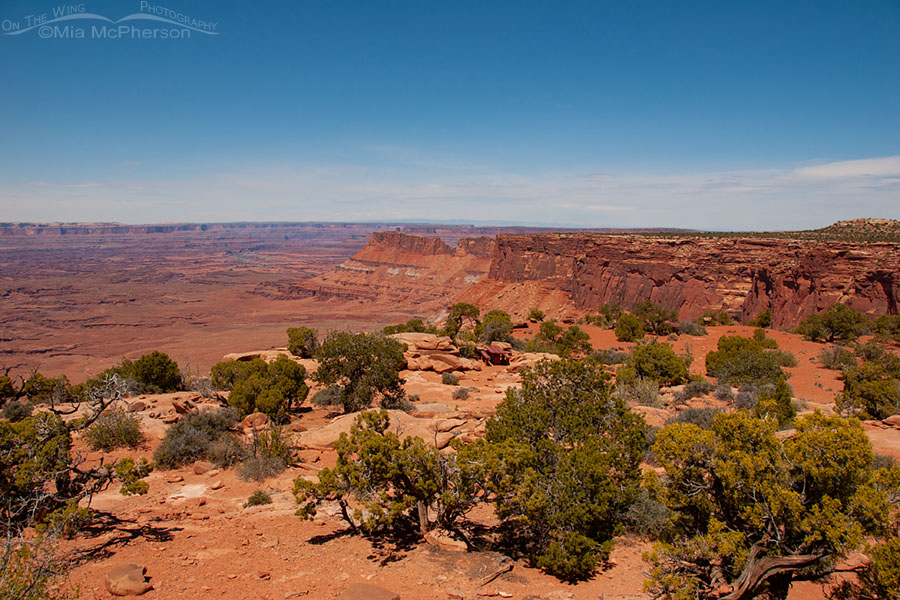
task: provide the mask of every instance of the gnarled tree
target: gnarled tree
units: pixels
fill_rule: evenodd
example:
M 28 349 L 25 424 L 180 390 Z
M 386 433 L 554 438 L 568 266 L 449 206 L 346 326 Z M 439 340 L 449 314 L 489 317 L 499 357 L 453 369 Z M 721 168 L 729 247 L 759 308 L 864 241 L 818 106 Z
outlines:
M 833 571 L 836 560 L 859 547 L 867 534 L 881 534 L 892 497 L 879 482 L 869 442 L 859 421 L 817 413 L 796 419 L 796 436 L 782 441 L 775 435 L 777 419 L 758 419 L 745 412 L 717 415 L 711 431 L 689 424 L 670 425 L 658 434 L 653 449 L 665 476 L 648 475 L 650 488 L 672 512 L 670 533 L 647 558 L 653 566 L 647 586 L 654 596 L 681 600 L 698 599 L 740 600 L 767 593 L 772 598 L 785 598 L 793 580 L 820 580 Z

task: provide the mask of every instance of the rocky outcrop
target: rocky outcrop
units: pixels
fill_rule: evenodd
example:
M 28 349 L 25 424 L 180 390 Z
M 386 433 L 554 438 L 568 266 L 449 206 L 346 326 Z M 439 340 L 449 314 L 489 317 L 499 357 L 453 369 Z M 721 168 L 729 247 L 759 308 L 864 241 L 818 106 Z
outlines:
M 374 233 L 366 246 L 332 271 L 299 283 L 291 289 L 296 297 L 313 297 L 321 299 L 358 300 L 383 306 L 388 310 L 395 310 L 400 307 L 418 314 L 433 314 L 444 310 L 453 299 L 469 286 L 483 280 L 487 274 L 494 251 L 492 238 L 465 238 L 458 240 L 456 246 L 451 246 L 440 239 L 391 231 Z
M 449 337 L 423 333 L 401 333 L 390 336 L 406 346 L 405 356 L 407 369 L 415 371 L 425 371 L 430 370 L 439 373 L 446 373 L 455 371 L 482 370 L 482 365 L 480 361 L 466 358 L 461 356 Z
M 896 244 L 836 242 L 785 239 L 618 236 L 582 234 L 562 235 L 547 234 L 522 236 L 498 235 L 495 254 L 489 272 L 489 281 L 510 285 L 532 282 L 567 293 L 577 311 L 594 312 L 604 303 L 614 301 L 626 307 L 644 299 L 679 309 L 682 318 L 693 319 L 707 309 L 725 310 L 743 322 L 770 306 L 776 327 L 793 327 L 807 315 L 840 301 L 865 312 L 896 314 L 900 297 L 900 253 Z

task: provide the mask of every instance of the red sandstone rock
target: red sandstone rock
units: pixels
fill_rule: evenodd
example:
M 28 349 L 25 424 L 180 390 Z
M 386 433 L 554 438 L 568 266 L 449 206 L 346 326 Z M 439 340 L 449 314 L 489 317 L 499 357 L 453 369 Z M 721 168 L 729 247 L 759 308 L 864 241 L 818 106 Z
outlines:
M 743 238 L 657 238 L 646 236 L 615 236 L 590 234 L 499 235 L 488 278 L 507 284 L 535 281 L 569 294 L 576 309 L 595 312 L 603 303 L 616 302 L 626 307 L 644 299 L 679 309 L 682 318 L 693 319 L 709 308 L 725 310 L 745 321 L 771 305 L 774 327 L 794 328 L 805 316 L 840 300 L 861 311 L 873 313 L 894 313 L 900 296 L 900 255 L 895 244 L 879 243 L 822 242 L 799 240 Z
M 118 596 L 141 595 L 151 590 L 153 586 L 145 579 L 146 568 L 140 565 L 128 563 L 115 567 L 106 575 L 105 584 L 108 591 L 113 595 Z

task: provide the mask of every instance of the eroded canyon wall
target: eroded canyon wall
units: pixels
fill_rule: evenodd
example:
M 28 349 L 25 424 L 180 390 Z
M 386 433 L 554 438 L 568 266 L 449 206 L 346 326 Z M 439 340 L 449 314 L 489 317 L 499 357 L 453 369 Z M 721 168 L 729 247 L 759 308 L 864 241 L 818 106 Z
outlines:
M 896 313 L 900 289 L 900 253 L 896 244 L 832 242 L 747 238 L 662 238 L 645 236 L 571 235 L 499 235 L 488 278 L 509 285 L 535 281 L 567 293 L 577 311 L 594 312 L 605 302 L 617 302 L 626 307 L 646 299 L 679 309 L 682 319 L 693 319 L 709 308 L 726 310 L 743 322 L 770 306 L 776 327 L 794 327 L 805 316 L 840 301 L 869 314 Z
M 424 316 L 436 315 L 445 310 L 451 301 L 468 287 L 485 279 L 494 253 L 495 241 L 489 237 L 459 239 L 454 247 L 438 238 L 426 237 L 391 231 L 374 233 L 366 246 L 336 268 L 320 276 L 302 282 L 289 291 L 294 295 L 339 300 L 358 300 L 366 302 L 369 309 L 388 311 L 403 307 Z

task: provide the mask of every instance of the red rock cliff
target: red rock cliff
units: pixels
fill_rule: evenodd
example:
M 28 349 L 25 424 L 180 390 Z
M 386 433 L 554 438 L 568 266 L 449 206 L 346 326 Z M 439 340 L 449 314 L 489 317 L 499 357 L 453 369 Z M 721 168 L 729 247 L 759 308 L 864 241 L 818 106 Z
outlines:
M 626 307 L 646 299 L 679 309 L 682 319 L 694 318 L 708 308 L 725 309 L 743 322 L 767 307 L 772 308 L 775 327 L 793 327 L 804 317 L 839 300 L 868 313 L 896 313 L 900 289 L 900 250 L 896 244 L 803 241 L 779 239 L 735 238 L 665 238 L 580 234 L 568 235 L 548 234 L 540 235 L 499 235 L 488 278 L 509 285 L 532 281 L 567 294 L 578 311 L 595 311 L 605 302 L 617 302 Z
M 437 237 L 425 237 L 392 231 L 374 233 L 364 248 L 333 270 L 294 286 L 289 293 L 299 296 L 311 296 L 323 299 L 366 301 L 368 309 L 384 312 L 406 310 L 421 315 L 435 315 L 446 309 L 453 300 L 469 286 L 485 279 L 494 251 L 495 241 L 490 237 L 458 239 L 455 249 Z

